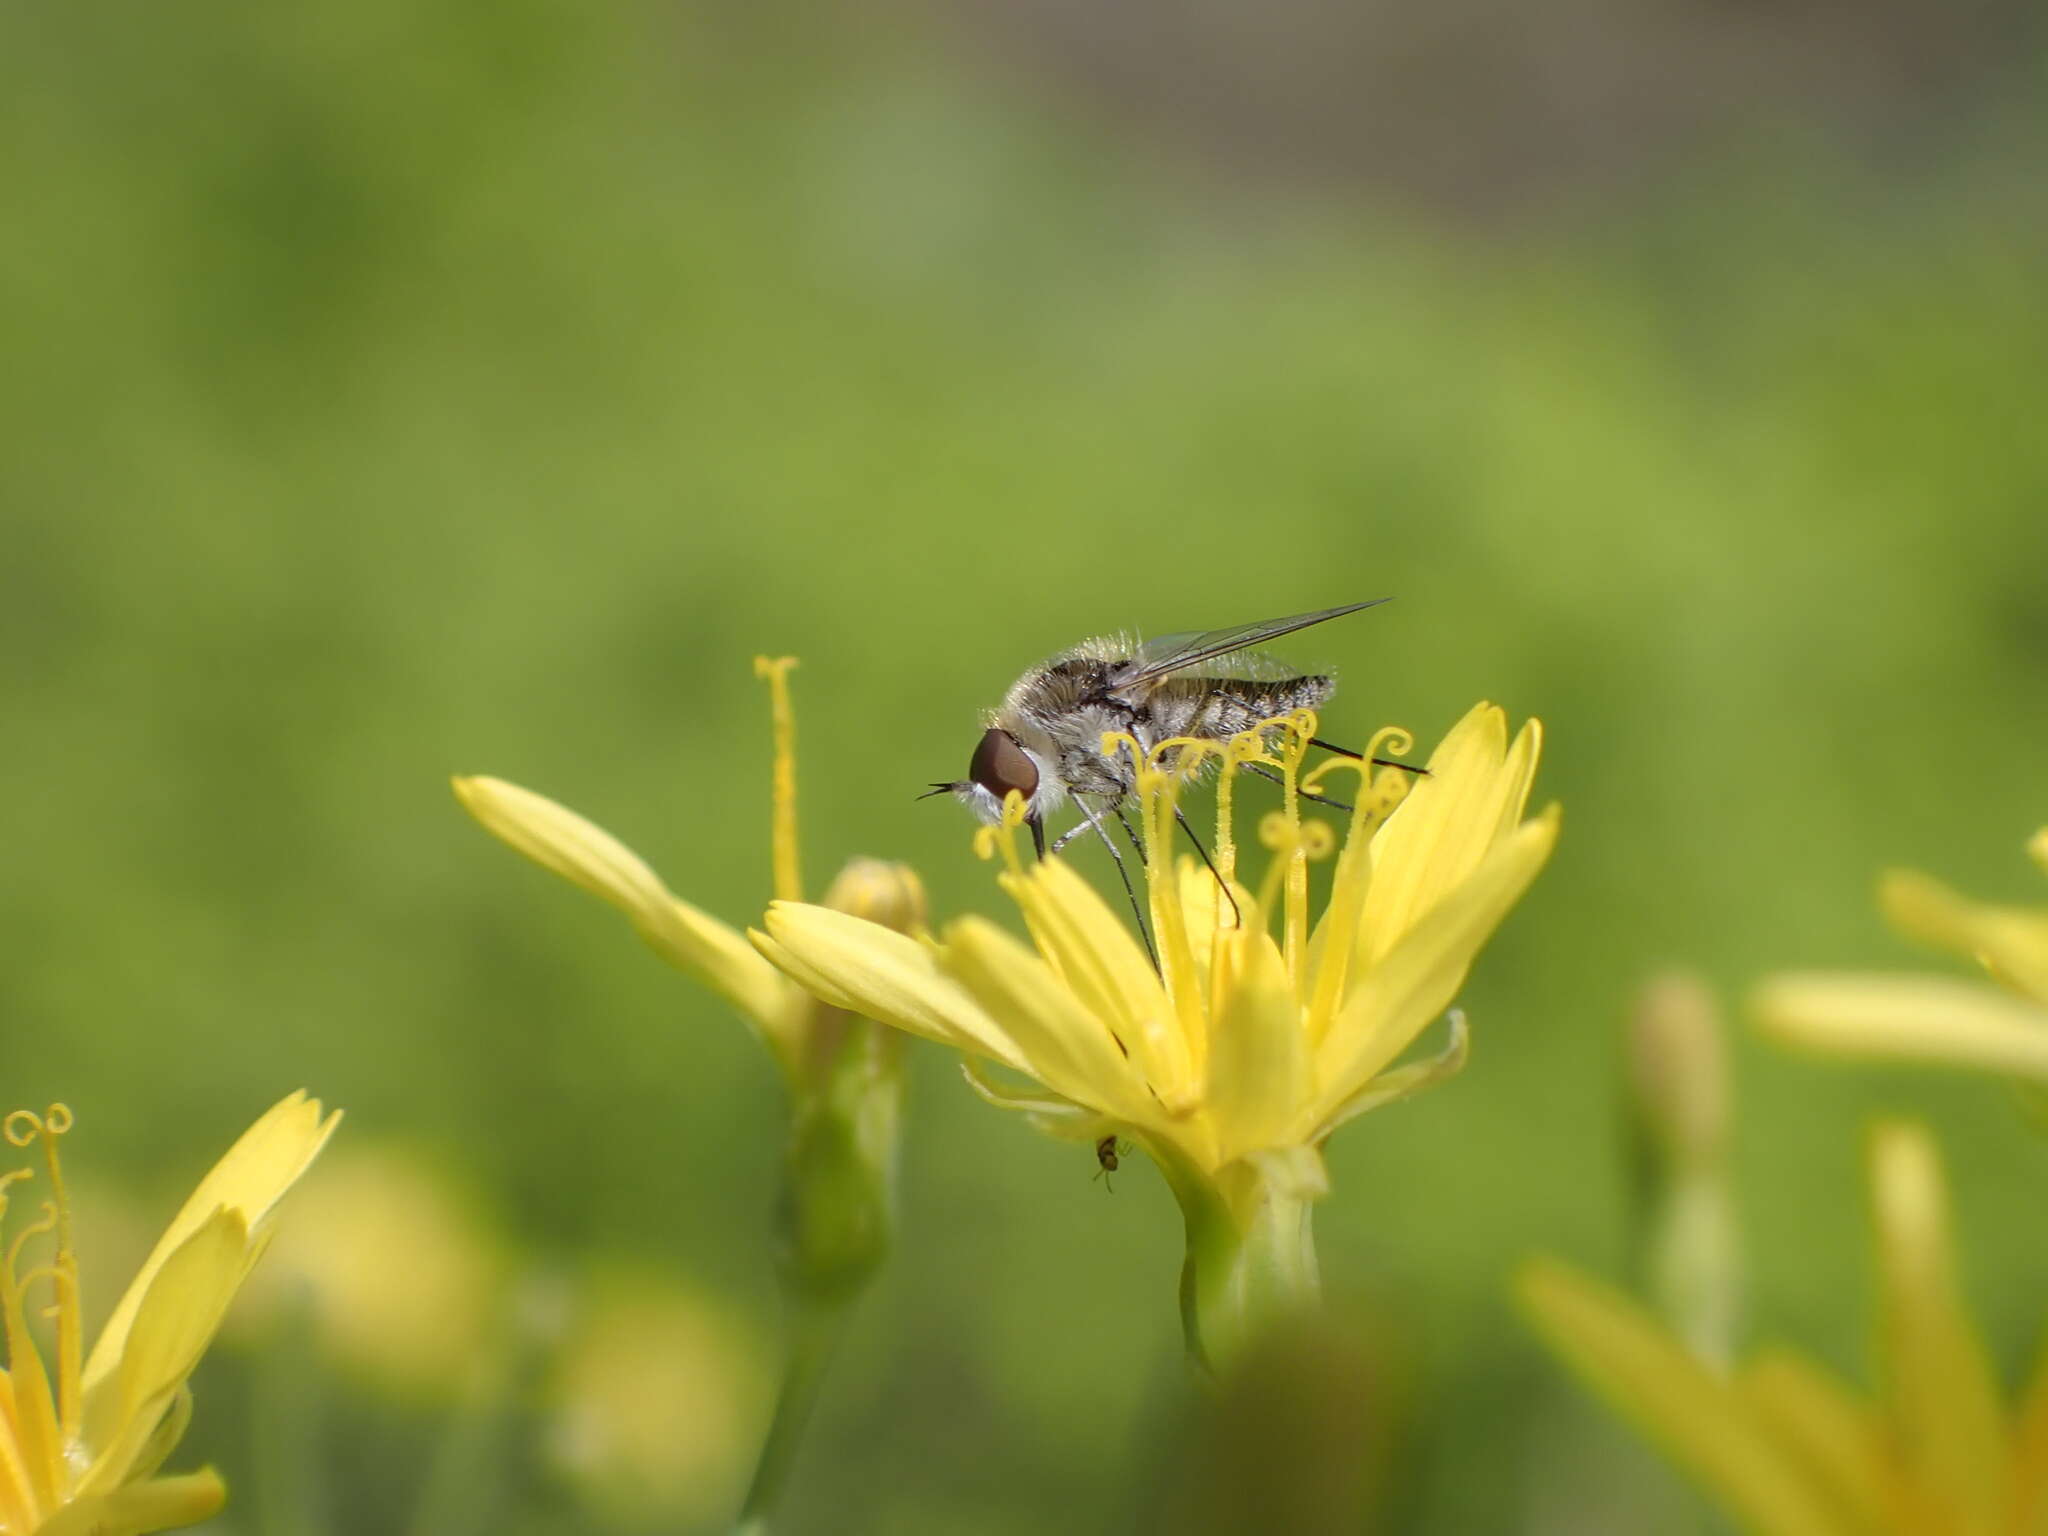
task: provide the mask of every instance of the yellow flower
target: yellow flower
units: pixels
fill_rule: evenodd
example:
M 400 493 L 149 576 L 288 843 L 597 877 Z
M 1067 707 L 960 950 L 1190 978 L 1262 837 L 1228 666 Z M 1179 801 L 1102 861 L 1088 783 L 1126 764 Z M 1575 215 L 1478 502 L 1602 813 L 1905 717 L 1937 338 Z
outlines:
M 529 859 L 618 908 L 659 956 L 723 997 L 754 1027 L 795 1089 L 832 1054 L 844 1021 L 834 1010 L 819 1010 L 809 994 L 757 954 L 740 931 L 674 895 L 642 859 L 605 830 L 545 796 L 500 779 L 476 775 L 451 780 L 458 801 L 486 830 Z M 786 683 L 794 658 L 756 658 L 756 670 L 771 686 L 776 739 L 772 831 L 774 886 L 778 899 L 800 898 L 794 767 L 794 723 Z M 907 866 L 857 858 L 845 867 L 826 894 L 826 905 L 855 916 L 906 930 L 923 924 L 924 898 L 921 883 Z
M 1965 1310 L 1951 1246 L 1946 1194 L 1936 1150 L 1923 1128 L 1892 1122 L 1873 1133 L 1869 1159 L 1881 1292 L 1880 1399 L 1867 1403 L 1820 1364 L 1781 1348 L 1759 1352 L 1730 1377 L 1715 1372 L 1632 1299 L 1554 1260 L 1534 1260 L 1518 1277 L 1518 1297 L 1545 1341 L 1592 1387 L 1686 1467 L 1744 1529 L 1768 1536 L 2030 1536 L 2048 1529 L 2048 1350 L 2044 1350 L 2017 1416 L 2004 1408 L 1982 1342 Z
M 1640 1215 L 1647 1287 L 1662 1313 L 1701 1358 L 1723 1364 L 1731 1354 L 1741 1315 L 1741 1247 L 1729 1158 L 1732 1087 L 1718 1009 L 1707 987 L 1692 975 L 1671 972 L 1646 986 L 1630 1022 L 1627 1061 L 1638 1147 Z
M 5 1137 L 18 1148 L 40 1142 L 51 1189 L 40 1219 L 10 1239 L 0 1271 L 0 1309 L 4 1309 L 8 1367 L 0 1389 L 0 1531 L 10 1536 L 126 1536 L 194 1524 L 221 1508 L 226 1490 L 214 1471 L 158 1476 L 189 1423 L 192 1399 L 186 1382 L 216 1333 L 231 1301 L 268 1240 L 271 1212 L 318 1154 L 340 1117 L 297 1092 L 271 1109 L 242 1136 L 199 1185 L 141 1268 L 88 1356 L 83 1353 L 79 1278 L 58 1144 L 73 1122 L 68 1108 L 55 1104 L 43 1115 L 19 1110 L 5 1119 Z M 52 1237 L 56 1248 L 47 1263 L 23 1271 L 24 1247 L 39 1235 Z M 38 1314 L 52 1320 L 54 1358 L 47 1363 L 28 1322 Z M 0 1216 L 12 1186 L 34 1175 L 25 1169 L 0 1177 Z M 48 1303 L 32 1308 L 29 1292 L 43 1282 L 51 1289 Z
M 1501 710 L 1480 704 L 1448 734 L 1421 780 L 1336 758 L 1304 777 L 1299 768 L 1317 723 L 1309 711 L 1271 721 L 1225 745 L 1186 740 L 1162 744 L 1139 765 L 1138 783 L 1156 969 L 1118 912 L 1058 857 L 1026 865 L 1018 850 L 1021 800 L 980 837 L 1006 861 L 998 882 L 1021 910 L 1032 946 L 975 915 L 955 921 L 938 942 L 903 936 L 822 908 L 777 901 L 754 941 L 771 960 L 826 1001 L 960 1049 L 970 1083 L 992 1103 L 1026 1112 L 1045 1130 L 1082 1140 L 1127 1135 L 1153 1153 L 1189 1216 L 1191 1262 L 1218 1264 L 1210 1285 L 1313 1289 L 1313 1263 L 1305 1248 L 1305 1208 L 1324 1188 L 1319 1146 L 1344 1121 L 1455 1072 L 1466 1054 L 1463 1021 L 1453 1018 L 1449 1045 L 1436 1057 L 1397 1068 L 1395 1061 L 1450 1006 L 1480 948 L 1542 867 L 1557 837 L 1557 809 L 1522 820 L 1541 745 L 1534 720 L 1510 742 Z M 1231 807 L 1236 770 L 1249 764 L 1281 778 L 1284 809 L 1267 817 L 1260 836 L 1276 857 L 1256 892 L 1237 881 Z M 1203 758 L 1221 758 L 1214 859 L 1229 894 L 1200 862 L 1171 856 L 1181 785 Z M 1309 862 L 1335 845 L 1326 824 L 1301 820 L 1302 794 L 1319 792 L 1332 769 L 1356 769 L 1363 780 L 1321 912 L 1311 920 Z M 1258 1276 L 1240 1272 L 1234 1245 L 1265 1224 L 1304 1234 L 1280 1239 Z M 1383 731 L 1365 756 L 1410 745 Z M 1138 753 L 1129 739 L 1105 738 L 1104 751 Z
M 1753 998 L 1754 1013 L 1764 1030 L 1786 1043 L 1833 1054 L 1985 1069 L 2036 1085 L 2048 1085 L 2048 908 L 2014 908 L 1975 903 L 1922 873 L 1892 871 L 1880 883 L 1880 905 L 1893 926 L 1908 937 L 1977 960 L 1998 985 L 1911 974 L 1789 973 L 1765 980 Z M 2029 853 L 2048 874 L 2048 827 L 2029 840 Z
M 783 1150 L 782 1190 L 777 1210 L 779 1276 L 790 1307 L 792 1340 L 773 1424 L 743 1510 L 743 1522 L 765 1517 L 782 1492 L 792 1456 L 845 1310 L 877 1272 L 889 1252 L 894 1222 L 894 1174 L 901 1105 L 900 1042 L 892 1034 L 811 995 L 760 956 L 740 932 L 675 896 L 645 862 L 606 831 L 543 796 L 495 778 L 457 778 L 452 781 L 457 798 L 478 822 L 517 851 L 618 908 L 660 957 L 725 997 L 754 1027 L 775 1058 L 791 1096 L 792 1120 Z M 795 659 L 760 657 L 754 667 L 770 688 L 775 743 L 771 847 L 776 897 L 790 902 L 800 898 L 795 775 L 795 727 L 787 680 Z M 825 894 L 826 909 L 879 931 L 922 929 L 926 902 L 919 878 L 905 865 L 859 858 L 848 863 Z

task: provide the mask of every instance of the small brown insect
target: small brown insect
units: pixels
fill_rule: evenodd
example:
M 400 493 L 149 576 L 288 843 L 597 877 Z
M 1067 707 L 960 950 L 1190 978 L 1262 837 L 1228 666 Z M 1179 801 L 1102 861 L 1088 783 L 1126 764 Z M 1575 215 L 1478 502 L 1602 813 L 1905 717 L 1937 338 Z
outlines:
M 1119 1170 L 1121 1157 L 1128 1154 L 1130 1148 L 1128 1144 L 1120 1144 L 1119 1139 L 1114 1133 L 1099 1139 L 1095 1145 L 1095 1152 L 1099 1166 L 1096 1174 L 1091 1177 L 1103 1179 L 1107 1191 L 1113 1194 L 1113 1185 L 1108 1177 Z

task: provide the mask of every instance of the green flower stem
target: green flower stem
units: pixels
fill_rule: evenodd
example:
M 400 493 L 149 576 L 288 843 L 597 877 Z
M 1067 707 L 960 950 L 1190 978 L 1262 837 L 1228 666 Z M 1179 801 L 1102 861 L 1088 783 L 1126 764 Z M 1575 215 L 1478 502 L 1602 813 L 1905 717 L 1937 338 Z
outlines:
M 843 1017 L 818 1021 L 813 1036 L 830 1042 L 809 1060 L 785 1153 L 779 1216 L 778 1271 L 790 1336 L 774 1414 L 740 1517 L 739 1532 L 759 1536 L 770 1527 L 847 1316 L 889 1256 L 895 1223 L 895 1167 L 901 1102 L 901 1037 L 869 1021 Z
M 257 1528 L 281 1536 L 327 1536 L 329 1501 L 321 1479 L 320 1454 L 323 1406 L 320 1388 L 323 1379 L 317 1354 L 315 1300 L 306 1281 L 287 1283 L 271 1332 L 255 1356 L 254 1386 L 256 1410 L 251 1419 L 252 1456 L 257 1472 L 251 1487 Z
M 1313 1237 L 1312 1207 L 1324 1189 L 1319 1158 L 1311 1151 L 1299 1148 L 1295 1153 L 1257 1156 L 1226 1168 L 1218 1181 L 1170 1157 L 1160 1163 L 1183 1210 L 1187 1248 L 1179 1286 L 1184 1336 L 1191 1360 L 1211 1372 L 1225 1368 L 1270 1324 L 1316 1310 L 1322 1297 Z
M 783 1494 L 803 1436 L 820 1393 L 826 1371 L 851 1309 L 850 1301 L 797 1300 L 790 1310 L 788 1349 L 773 1416 L 740 1516 L 735 1536 L 764 1536 Z
M 435 1447 L 409 1529 L 411 1536 L 472 1536 L 503 1529 L 513 1506 L 502 1468 L 530 1458 L 531 1406 L 560 1347 L 567 1316 L 565 1300 L 556 1284 L 537 1275 L 517 1288 L 493 1343 L 472 1364 L 466 1382 Z

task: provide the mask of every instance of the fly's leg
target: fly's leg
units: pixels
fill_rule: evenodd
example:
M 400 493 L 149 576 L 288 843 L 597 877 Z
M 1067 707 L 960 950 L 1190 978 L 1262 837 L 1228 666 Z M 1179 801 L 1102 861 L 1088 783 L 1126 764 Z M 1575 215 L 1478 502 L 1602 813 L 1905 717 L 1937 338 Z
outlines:
M 1369 760 L 1372 765 L 1394 768 L 1419 776 L 1429 776 L 1429 769 L 1420 766 L 1382 758 L 1374 757 Z M 1362 760 L 1364 755 L 1322 739 L 1311 737 L 1309 745 L 1355 760 Z
M 1122 827 L 1136 854 L 1142 868 L 1147 862 L 1143 841 L 1125 816 L 1121 808 L 1121 798 L 1111 802 L 1110 808 Z
M 1302 799 L 1342 811 L 1349 811 L 1353 809 L 1352 805 L 1312 791 L 1298 788 L 1297 793 Z M 1280 775 L 1264 765 L 1256 763 L 1244 763 L 1243 768 L 1275 783 L 1285 783 Z
M 1231 907 L 1236 926 L 1242 926 L 1242 915 L 1233 893 L 1216 866 L 1182 810 L 1177 804 L 1174 808 L 1176 819 L 1195 847 Z
M 1082 832 L 1091 829 L 1097 833 L 1112 857 L 1135 919 L 1141 940 L 1155 970 L 1159 969 L 1158 956 L 1121 852 L 1101 819 L 1102 810 L 1090 808 L 1081 794 L 1076 794 L 1074 798 L 1085 819 L 1082 823 L 1070 829 L 1055 842 L 1051 851 L 1057 853 Z M 1108 803 L 1115 810 L 1121 797 Z M 1118 821 L 1123 821 L 1122 812 L 1117 808 Z M 1130 826 L 1124 822 L 1127 833 Z

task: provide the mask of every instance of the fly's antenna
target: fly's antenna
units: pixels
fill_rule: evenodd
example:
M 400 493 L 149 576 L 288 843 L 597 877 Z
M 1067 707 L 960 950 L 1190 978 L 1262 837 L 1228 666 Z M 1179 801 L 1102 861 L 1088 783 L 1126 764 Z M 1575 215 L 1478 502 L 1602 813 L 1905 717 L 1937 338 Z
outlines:
M 1102 820 L 1102 811 L 1092 808 L 1078 794 L 1073 797 L 1083 816 L 1083 821 L 1063 834 L 1054 842 L 1050 851 L 1056 856 L 1070 841 L 1091 829 L 1101 838 L 1115 864 L 1120 881 L 1125 891 L 1143 945 L 1155 971 L 1161 969 L 1156 949 L 1122 855 Z M 1109 802 L 1128 836 L 1133 830 L 1118 808 L 1121 796 Z M 1142 844 L 1132 837 L 1142 866 L 1144 859 Z
M 1113 802 L 1111 808 L 1131 845 L 1138 859 L 1141 868 L 1147 866 L 1147 859 L 1142 840 L 1125 815 L 1119 802 Z
M 1297 788 L 1296 793 L 1303 800 L 1346 812 L 1354 809 L 1352 804 L 1307 789 Z M 1276 784 L 1284 784 L 1285 780 L 1269 767 L 1255 762 L 1248 762 L 1239 766 L 1243 769 Z
M 1377 757 L 1366 759 L 1363 754 L 1320 738 L 1310 737 L 1309 745 L 1355 761 L 1369 761 L 1371 765 L 1393 768 L 1419 776 L 1430 776 L 1430 771 L 1425 767 Z

